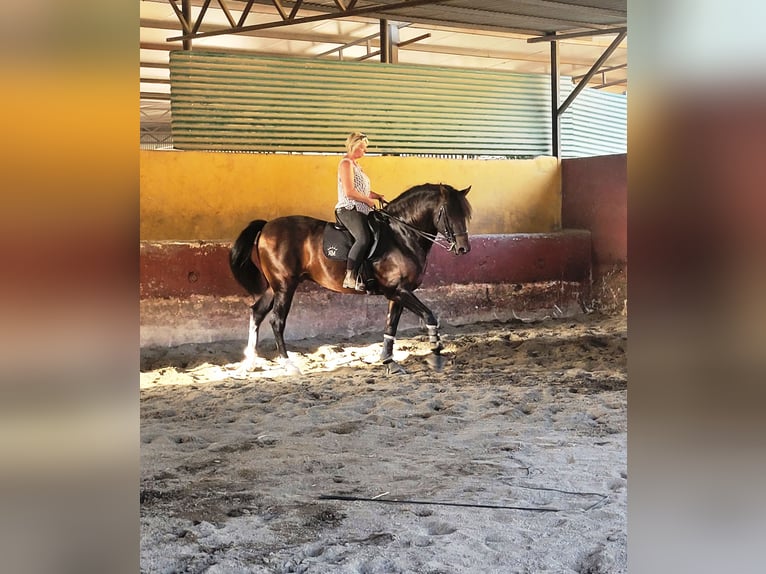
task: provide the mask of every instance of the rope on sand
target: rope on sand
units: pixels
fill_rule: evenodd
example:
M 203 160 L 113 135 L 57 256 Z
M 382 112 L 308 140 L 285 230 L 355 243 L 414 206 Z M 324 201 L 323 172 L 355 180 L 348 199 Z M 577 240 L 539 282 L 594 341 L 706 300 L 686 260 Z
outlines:
M 353 501 L 398 504 L 432 505 L 477 508 L 500 509 L 540 512 L 558 512 L 563 511 L 566 509 L 539 507 L 528 507 L 514 506 L 494 505 L 470 503 L 447 502 L 439 501 L 427 501 L 400 499 L 373 498 L 339 495 L 320 495 L 318 498 L 322 500 Z
M 564 512 L 572 509 L 549 507 L 535 507 L 500 505 L 436 501 L 429 501 L 405 499 L 396 499 L 382 498 L 387 492 L 371 498 L 367 497 L 344 495 L 320 495 L 317 499 L 324 500 L 372 502 L 395 504 L 432 505 L 443 506 L 510 510 L 537 512 Z M 579 496 L 596 496 L 600 498 L 597 502 L 581 510 L 584 512 L 603 505 L 609 497 L 603 494 L 590 492 L 575 492 L 543 487 L 525 486 L 515 485 L 521 488 L 536 490 L 550 491 Z

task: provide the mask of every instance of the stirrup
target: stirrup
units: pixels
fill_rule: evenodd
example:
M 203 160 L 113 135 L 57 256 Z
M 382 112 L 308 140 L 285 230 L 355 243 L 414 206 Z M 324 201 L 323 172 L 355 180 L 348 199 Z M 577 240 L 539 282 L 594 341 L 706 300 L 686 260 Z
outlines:
M 365 292 L 366 288 L 365 284 L 357 274 L 357 279 L 349 278 L 344 278 L 342 286 L 344 288 L 353 289 L 359 292 Z

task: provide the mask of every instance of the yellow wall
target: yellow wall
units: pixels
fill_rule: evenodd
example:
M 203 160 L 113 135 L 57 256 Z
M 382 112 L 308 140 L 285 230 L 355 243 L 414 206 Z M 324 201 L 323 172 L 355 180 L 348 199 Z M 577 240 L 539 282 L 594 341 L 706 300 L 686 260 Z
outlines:
M 301 214 L 330 220 L 334 217 L 333 210 L 337 197 L 336 169 L 340 156 L 326 156 L 157 151 L 140 151 L 140 240 L 229 240 L 235 238 L 251 219 L 271 219 L 280 215 Z M 532 160 L 465 160 L 368 156 L 359 161 L 372 181 L 373 189 L 391 200 L 411 186 L 423 183 L 445 183 L 461 188 L 472 185 L 469 197 L 474 213 L 468 232 L 475 234 L 535 232 L 550 232 L 561 227 L 561 173 L 559 161 L 551 157 L 542 157 Z

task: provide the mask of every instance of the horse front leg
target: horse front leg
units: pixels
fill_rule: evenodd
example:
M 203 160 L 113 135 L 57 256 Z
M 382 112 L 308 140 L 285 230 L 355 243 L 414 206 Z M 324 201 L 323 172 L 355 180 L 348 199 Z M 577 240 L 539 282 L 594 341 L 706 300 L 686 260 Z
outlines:
M 431 310 L 410 291 L 404 290 L 399 290 L 397 299 L 403 307 L 420 317 L 426 325 L 432 354 L 429 359 L 429 364 L 437 370 L 442 370 L 445 361 L 441 355 L 443 348 L 440 338 L 437 318 Z
M 433 312 L 424 304 L 410 291 L 403 291 L 401 301 L 403 306 L 417 315 L 423 320 L 427 328 L 432 354 L 439 355 L 443 347 L 441 343 L 438 327 L 438 322 Z

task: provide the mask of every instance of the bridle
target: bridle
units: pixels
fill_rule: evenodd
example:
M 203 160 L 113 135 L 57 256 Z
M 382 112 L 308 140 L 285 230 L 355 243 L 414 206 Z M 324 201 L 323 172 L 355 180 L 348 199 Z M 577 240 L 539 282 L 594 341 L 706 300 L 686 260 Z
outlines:
M 446 247 L 448 251 L 456 251 L 457 241 L 456 241 L 458 237 L 468 236 L 467 232 L 458 233 L 456 234 L 453 229 L 450 221 L 446 214 L 446 207 L 443 203 L 439 209 L 436 224 L 438 230 L 439 221 L 444 220 L 444 229 L 442 233 L 450 244 Z
M 376 212 L 399 223 L 419 236 L 426 239 L 435 245 L 439 246 L 449 251 L 455 251 L 457 254 L 457 237 L 467 237 L 467 232 L 455 233 L 450 221 L 446 214 L 446 204 L 441 204 L 436 221 L 437 234 L 430 234 L 419 229 L 391 214 L 384 209 L 389 203 L 383 200 L 379 200 L 383 208 L 375 210 Z M 450 242 L 446 245 L 438 240 L 439 232 Z M 439 222 L 443 220 L 443 231 L 438 231 Z

